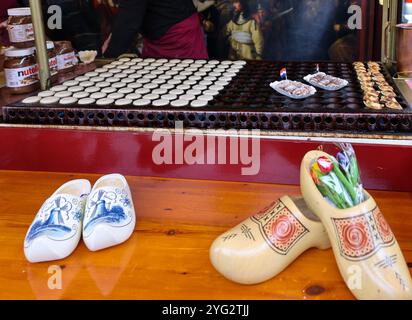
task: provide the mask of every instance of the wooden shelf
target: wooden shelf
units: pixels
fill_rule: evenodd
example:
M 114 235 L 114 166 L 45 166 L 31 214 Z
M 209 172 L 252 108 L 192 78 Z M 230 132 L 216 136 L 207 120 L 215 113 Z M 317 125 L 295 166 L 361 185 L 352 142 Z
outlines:
M 89 252 L 82 242 L 71 256 L 64 260 L 50 263 L 30 264 L 24 259 L 23 248 L 24 236 L 35 214 L 45 199 L 59 186 L 66 181 L 75 178 L 89 178 L 92 182 L 98 179 L 97 175 L 8 171 L 0 171 L 0 284 L 0 299 L 211 299 L 353 299 L 340 276 L 331 250 L 310 249 L 283 272 L 268 282 L 253 286 L 238 285 L 225 279 L 214 270 L 209 261 L 208 250 L 211 243 L 218 235 L 249 216 L 283 194 L 295 195 L 299 193 L 299 188 L 295 186 L 191 180 L 133 177 L 127 177 L 132 190 L 138 220 L 135 232 L 128 242 L 117 247 L 98 252 Z M 396 235 L 406 259 L 412 268 L 412 193 L 386 192 L 372 192 Z M 48 268 L 52 265 L 59 265 L 62 269 L 63 286 L 61 290 L 50 290 L 47 285 L 49 277 Z

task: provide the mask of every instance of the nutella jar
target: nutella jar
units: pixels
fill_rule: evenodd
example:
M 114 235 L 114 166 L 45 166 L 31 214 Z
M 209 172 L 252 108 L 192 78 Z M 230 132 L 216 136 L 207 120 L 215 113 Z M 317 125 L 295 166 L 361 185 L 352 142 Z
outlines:
M 58 75 L 58 66 L 57 55 L 55 50 L 55 46 L 53 42 L 51 41 L 47 41 L 46 43 L 49 61 L 49 65 L 50 73 L 52 81 L 56 80 L 56 79 Z
M 32 22 L 31 11 L 29 7 L 23 8 L 17 8 L 9 9 L 8 12 L 9 17 L 8 20 L 8 31 L 10 42 L 14 47 L 21 48 L 29 48 L 35 45 L 34 38 L 35 40 L 34 33 Z
M 39 80 L 38 75 L 39 71 L 34 52 L 34 48 L 26 48 L 22 49 L 12 48 L 5 51 L 4 71 L 6 84 L 12 94 L 22 94 L 31 92 L 37 90 L 39 87 Z
M 62 73 L 64 73 L 74 71 L 75 65 L 77 65 L 77 59 L 75 55 L 74 49 L 69 41 L 57 41 L 59 42 L 55 42 L 55 50 L 57 55 L 58 71 Z

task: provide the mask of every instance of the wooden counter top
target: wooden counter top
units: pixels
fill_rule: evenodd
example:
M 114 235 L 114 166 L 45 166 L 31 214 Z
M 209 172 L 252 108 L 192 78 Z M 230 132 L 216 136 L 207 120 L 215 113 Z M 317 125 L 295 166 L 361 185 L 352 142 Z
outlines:
M 66 259 L 50 263 L 30 264 L 24 259 L 23 248 L 24 236 L 35 214 L 45 199 L 59 186 L 66 181 L 75 178 L 87 178 L 94 182 L 98 175 L 85 175 L 7 171 L 0 171 L 0 295 L 0 299 L 198 299 L 349 299 L 353 298 L 340 276 L 331 250 L 322 251 L 315 249 L 307 251 L 282 273 L 268 282 L 253 286 L 238 285 L 225 279 L 214 270 L 209 261 L 208 250 L 211 243 L 220 233 L 235 225 L 283 194 L 295 195 L 299 193 L 299 187 L 264 184 L 238 183 L 134 177 L 128 177 L 137 213 L 137 223 L 135 233 L 125 244 L 99 252 L 89 252 L 82 242 L 72 255 Z M 412 268 L 412 193 L 372 192 L 397 237 L 408 264 Z M 62 267 L 62 290 L 50 290 L 47 285 L 50 275 L 47 270 L 52 264 Z

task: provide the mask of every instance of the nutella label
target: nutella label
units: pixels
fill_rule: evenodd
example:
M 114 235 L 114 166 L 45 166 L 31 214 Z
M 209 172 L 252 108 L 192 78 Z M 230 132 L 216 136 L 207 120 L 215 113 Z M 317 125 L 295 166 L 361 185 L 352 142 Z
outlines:
M 38 74 L 39 70 L 38 65 L 33 65 L 35 66 L 31 66 L 13 69 L 4 69 L 7 87 L 12 88 L 17 88 L 31 85 L 38 82 Z
M 49 67 L 51 75 L 54 75 L 58 73 L 58 62 L 57 57 L 52 57 L 54 58 L 49 59 Z
M 34 33 L 33 26 L 31 23 L 29 24 L 14 25 L 10 25 L 8 26 L 9 32 L 9 37 L 11 42 L 13 43 L 17 43 L 30 41 L 34 41 Z
M 61 70 L 66 69 L 72 67 L 77 64 L 76 63 L 77 59 L 74 52 L 68 52 L 70 53 L 62 54 L 57 56 L 58 70 Z

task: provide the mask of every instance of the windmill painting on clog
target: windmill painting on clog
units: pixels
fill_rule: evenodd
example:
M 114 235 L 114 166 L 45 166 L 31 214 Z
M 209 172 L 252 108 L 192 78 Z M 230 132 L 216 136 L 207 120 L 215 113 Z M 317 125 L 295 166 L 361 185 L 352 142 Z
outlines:
M 125 178 L 121 175 L 116 174 L 112 174 L 101 177 L 95 184 L 87 201 L 83 226 L 83 238 L 87 247 L 91 250 L 94 251 L 116 245 L 125 241 L 129 238 L 134 229 L 135 223 L 135 213 L 130 191 L 129 187 Z
M 78 243 L 80 238 L 84 208 L 86 201 L 86 197 L 90 191 L 90 183 L 86 180 L 74 180 L 64 184 L 48 199 L 45 202 L 35 217 L 26 235 L 24 243 L 24 249 L 26 257 L 30 262 L 37 262 L 61 259 L 67 256 L 74 250 Z
M 412 279 L 401 250 L 393 232 L 372 196 L 364 190 L 360 182 L 360 177 L 353 149 L 350 145 L 340 145 L 343 151 L 336 158 L 322 151 L 312 151 L 306 154 L 301 163 L 301 186 L 302 194 L 308 206 L 320 219 L 324 225 L 328 234 L 339 270 L 346 284 L 356 298 L 369 300 L 373 299 L 412 299 Z

